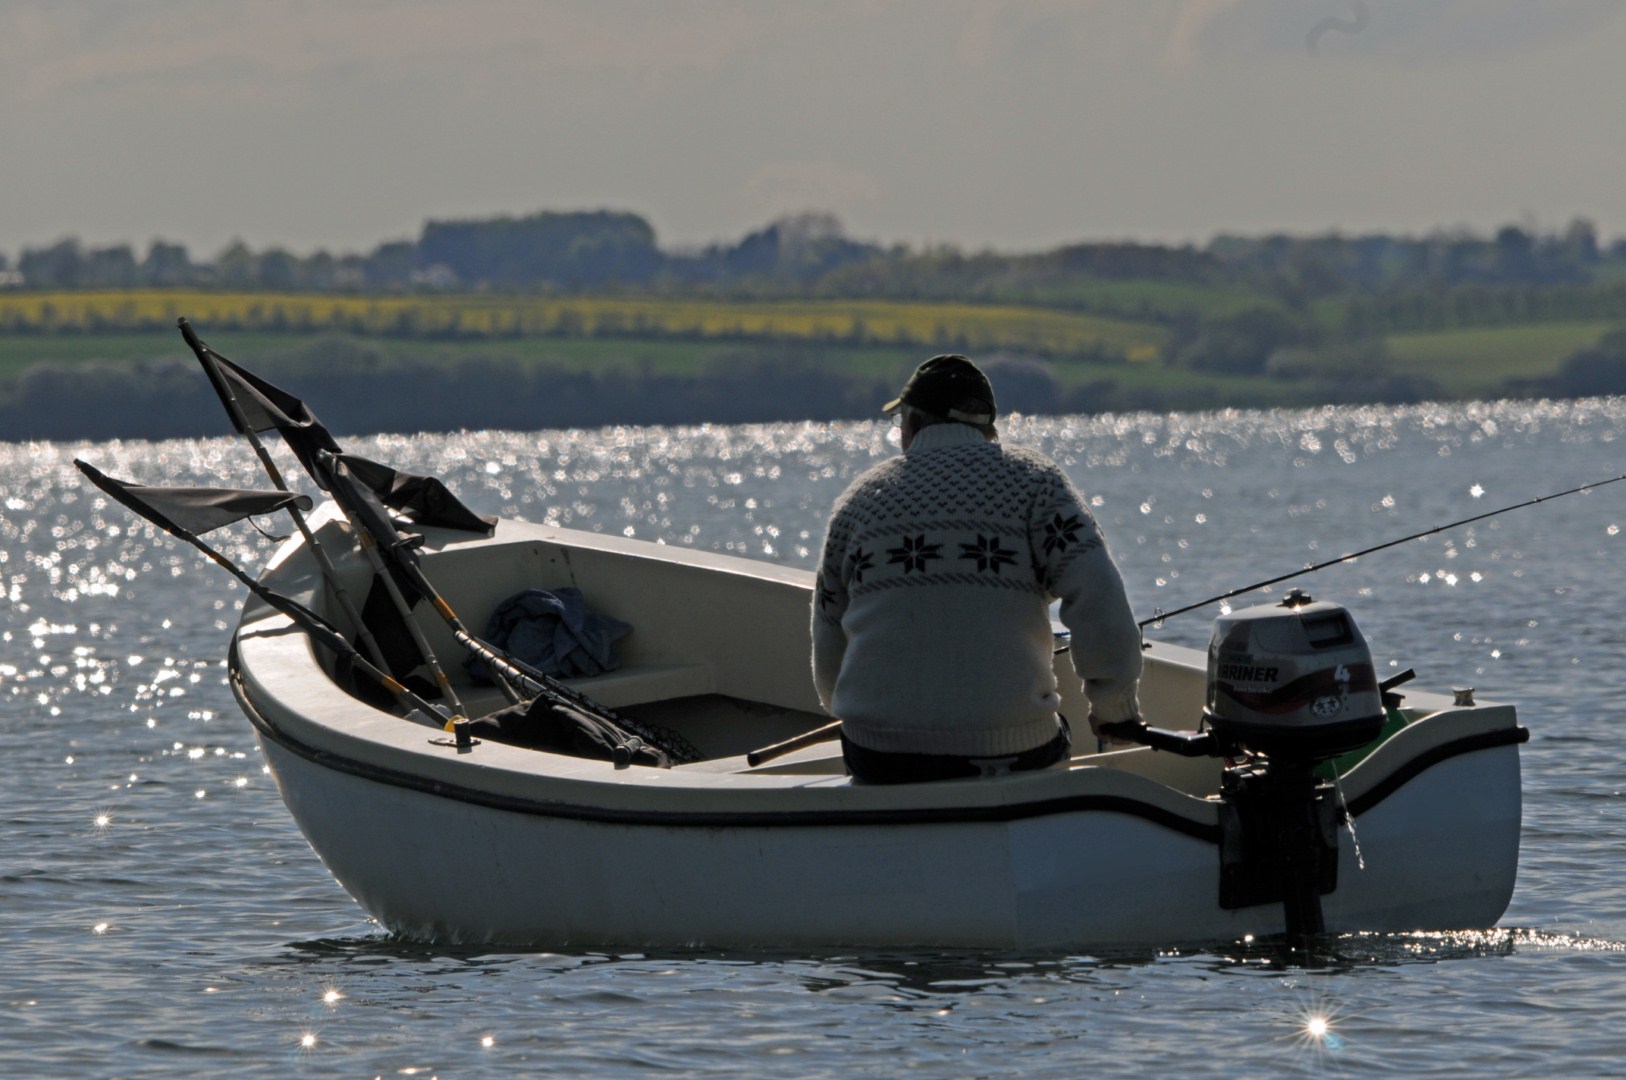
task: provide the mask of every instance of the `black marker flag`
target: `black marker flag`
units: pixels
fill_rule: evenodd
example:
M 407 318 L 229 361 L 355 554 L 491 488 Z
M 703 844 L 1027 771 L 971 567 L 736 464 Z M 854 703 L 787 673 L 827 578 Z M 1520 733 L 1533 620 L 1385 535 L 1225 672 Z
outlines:
M 149 487 L 116 480 L 77 460 L 75 464 L 101 489 L 123 505 L 170 531 L 172 526 L 194 534 L 202 534 L 251 517 L 273 513 L 291 505 L 307 512 L 313 505 L 309 496 L 288 492 L 245 489 Z
M 311 476 L 320 484 L 322 476 L 316 461 L 317 452 L 340 453 L 341 449 L 310 408 L 300 399 L 241 367 L 215 351 L 200 340 L 185 319 L 178 321 L 181 332 L 207 373 L 235 428 L 243 434 L 277 430 Z

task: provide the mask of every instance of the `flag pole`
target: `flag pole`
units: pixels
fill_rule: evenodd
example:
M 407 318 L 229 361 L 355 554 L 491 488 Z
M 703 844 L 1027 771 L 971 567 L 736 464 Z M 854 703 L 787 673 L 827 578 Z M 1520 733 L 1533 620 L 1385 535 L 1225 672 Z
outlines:
M 421 658 L 430 671 L 439 690 L 458 715 L 464 715 L 465 710 L 449 679 L 423 634 L 422 629 L 391 576 L 382 572 L 382 564 L 376 552 L 368 547 L 366 530 L 358 526 L 345 500 L 336 498 L 336 502 L 349 520 L 371 567 L 379 575 Z M 220 370 L 215 359 L 228 363 L 202 341 L 183 317 L 177 321 L 184 338 L 195 353 L 227 409 L 234 426 L 249 440 L 274 483 L 286 491 L 286 483 L 257 435 L 257 425 L 250 422 L 230 382 Z M 270 406 L 285 423 L 292 423 L 294 418 L 281 413 L 290 404 L 295 404 L 303 415 L 294 426 L 302 430 L 315 429 L 333 451 L 339 448 L 303 402 L 292 398 L 290 402 L 260 402 L 262 411 Z M 327 451 L 318 447 L 307 447 L 304 454 L 295 446 L 287 428 L 275 424 L 308 470 L 319 464 L 314 456 Z M 325 564 L 324 575 L 332 565 L 307 527 L 303 532 L 315 555 Z M 360 633 L 370 639 L 372 635 L 347 598 L 344 605 Z M 375 640 L 371 650 L 382 668 L 389 666 Z M 291 397 L 284 392 L 265 387 L 280 397 Z M 321 486 L 322 477 L 312 471 L 312 477 Z
M 471 634 L 409 554 L 396 549 L 402 545 L 387 508 L 373 490 L 372 482 L 351 473 L 351 463 L 384 467 L 344 454 L 305 403 L 233 364 L 199 341 L 184 318 L 180 320 L 180 328 L 231 411 L 234 423 L 248 436 L 275 481 L 281 476 L 251 433 L 275 426 L 318 485 L 331 491 L 342 512 L 357 534 L 359 542 L 427 662 L 451 700 L 456 699 L 392 573 L 386 566 L 398 568 L 414 588 L 426 597 L 451 630 L 458 644 L 490 665 L 498 675 L 497 684 L 509 701 L 520 702 L 524 695 L 546 694 L 552 700 L 568 703 L 620 724 L 638 734 L 638 726 L 544 673 L 520 663 Z M 251 407 L 259 411 L 259 421 L 251 419 L 234 391 L 219 388 L 229 380 L 222 366 L 241 379 Z
M 211 350 L 201 341 L 185 318 L 176 320 L 183 337 L 198 359 L 225 407 L 233 426 L 247 439 L 274 485 L 281 491 L 291 490 L 258 435 L 246 421 L 241 407 L 227 380 L 220 376 L 208 354 Z M 358 637 L 371 660 L 381 669 L 388 666 L 378 643 L 355 607 L 330 558 L 318 541 L 303 514 L 297 507 L 289 506 L 287 510 L 296 527 L 313 553 L 324 579 L 333 590 L 338 603 L 356 630 Z

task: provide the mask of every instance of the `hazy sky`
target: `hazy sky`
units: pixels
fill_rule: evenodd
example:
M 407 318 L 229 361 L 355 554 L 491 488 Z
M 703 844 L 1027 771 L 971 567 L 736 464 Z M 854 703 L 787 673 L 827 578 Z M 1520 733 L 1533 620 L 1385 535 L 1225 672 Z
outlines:
M 0 0 L 0 253 L 76 235 L 92 246 L 166 238 L 210 257 L 235 236 L 255 247 L 356 251 L 416 234 L 425 219 L 607 207 L 645 214 L 665 247 L 735 239 L 788 211 L 830 210 L 860 239 L 1027 251 L 1085 239 L 1206 240 L 1216 232 L 1489 230 L 1513 222 L 1554 231 L 1576 216 L 1591 218 L 1607 240 L 1626 235 L 1626 3 L 1613 0 L 674 0 Z

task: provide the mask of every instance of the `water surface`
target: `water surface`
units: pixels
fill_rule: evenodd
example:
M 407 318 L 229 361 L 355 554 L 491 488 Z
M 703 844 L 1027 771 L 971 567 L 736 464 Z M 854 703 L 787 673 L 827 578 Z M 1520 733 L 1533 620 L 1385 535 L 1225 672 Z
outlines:
M 1524 750 L 1524 839 L 1519 884 L 1503 925 L 1487 933 L 1344 937 L 1306 964 L 1259 942 L 1082 955 L 821 952 L 528 953 L 418 946 L 383 935 L 330 879 L 292 824 L 224 681 L 224 651 L 244 590 L 190 548 L 157 533 L 81 485 L 72 457 L 140 483 L 263 486 L 247 448 L 227 440 L 0 445 L 0 782 L 7 839 L 0 869 L 0 1075 L 37 1075 L 859 1075 L 1304 1074 L 1618 1074 L 1617 1028 L 1626 1015 L 1624 644 L 1626 482 L 1501 515 L 1290 582 L 1352 608 L 1384 673 L 1414 666 L 1421 686 L 1473 685 L 1482 700 L 1513 700 L 1533 737 Z M 1058 458 L 1095 506 L 1142 618 L 1360 548 L 1625 471 L 1626 401 L 1012 420 L 1005 437 Z M 893 450 L 881 425 L 855 423 L 342 439 L 349 450 L 443 477 L 479 510 L 811 567 L 829 504 L 854 475 Z M 1170 619 L 1157 636 L 1202 647 L 1217 606 Z M 231 557 L 258 566 L 271 542 L 244 526 L 215 536 Z

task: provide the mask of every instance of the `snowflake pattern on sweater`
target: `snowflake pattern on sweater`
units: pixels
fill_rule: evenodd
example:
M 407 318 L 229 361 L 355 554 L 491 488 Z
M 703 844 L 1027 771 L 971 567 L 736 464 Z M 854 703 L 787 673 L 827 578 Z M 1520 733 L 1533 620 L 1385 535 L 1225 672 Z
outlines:
M 1096 711 L 1108 720 L 1134 716 L 1140 664 L 1139 637 L 1118 575 L 1095 518 L 1063 471 L 1042 455 L 985 441 L 976 428 L 942 425 L 922 430 L 903 456 L 882 462 L 858 478 L 835 503 L 819 562 L 812 613 L 814 681 L 826 706 L 843 719 L 849 737 L 873 750 L 978 754 L 1026 750 L 1052 736 L 1059 697 L 1053 669 L 1049 601 L 1062 599 L 1061 617 L 1073 634 L 1073 661 Z
M 994 588 L 1023 588 L 1046 593 L 1075 557 L 1102 545 L 1098 525 L 1063 472 L 1039 454 L 986 443 L 951 447 L 928 455 L 891 459 L 859 479 L 842 497 L 833 512 L 819 575 L 819 605 L 828 612 L 849 596 L 906 585 L 974 584 Z

